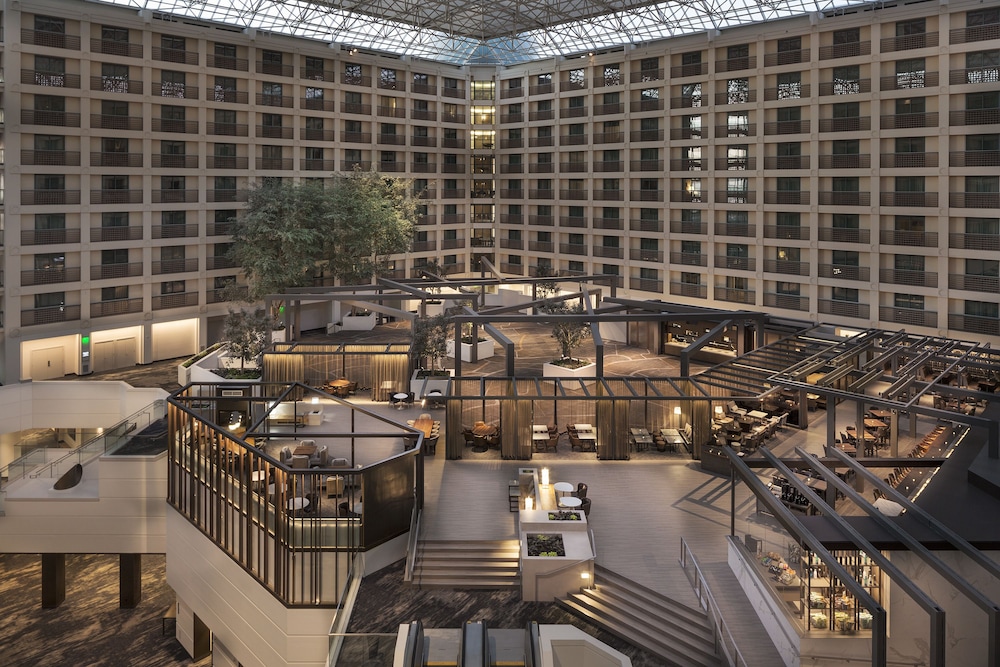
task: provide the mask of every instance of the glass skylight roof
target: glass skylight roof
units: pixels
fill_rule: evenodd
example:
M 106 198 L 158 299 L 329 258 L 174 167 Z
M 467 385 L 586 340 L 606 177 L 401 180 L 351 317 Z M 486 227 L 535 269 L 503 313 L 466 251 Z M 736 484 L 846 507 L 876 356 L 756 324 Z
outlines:
M 674 36 L 721 29 L 816 12 L 827 12 L 850 6 L 869 4 L 869 0 L 675 0 L 667 3 L 640 0 L 418 0 L 100 0 L 109 3 L 199 20 L 301 37 L 352 48 L 385 52 L 459 64 L 512 64 L 557 56 L 565 56 L 648 42 Z

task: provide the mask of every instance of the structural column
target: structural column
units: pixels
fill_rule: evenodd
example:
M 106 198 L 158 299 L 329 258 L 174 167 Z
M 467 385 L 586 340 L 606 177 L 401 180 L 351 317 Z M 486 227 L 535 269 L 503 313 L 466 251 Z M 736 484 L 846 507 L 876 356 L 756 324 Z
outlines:
M 57 608 L 65 599 L 66 554 L 61 553 L 45 553 L 41 555 L 42 597 L 42 608 Z
M 135 608 L 141 600 L 142 595 L 141 586 L 141 554 L 119 554 L 120 560 L 120 608 Z

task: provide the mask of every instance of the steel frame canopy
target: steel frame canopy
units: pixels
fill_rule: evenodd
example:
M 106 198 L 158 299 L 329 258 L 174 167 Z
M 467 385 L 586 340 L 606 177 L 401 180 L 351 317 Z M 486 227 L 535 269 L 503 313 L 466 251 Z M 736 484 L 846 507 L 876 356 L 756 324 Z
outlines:
M 874 3 L 858 0 L 673 0 L 666 2 L 643 0 L 537 0 L 529 3 L 516 0 L 389 0 L 99 0 L 108 3 L 209 22 L 312 39 L 349 50 L 354 48 L 467 65 L 478 64 L 503 65 L 624 47 L 687 34 L 711 31 L 818 12 L 834 12 L 840 8 Z

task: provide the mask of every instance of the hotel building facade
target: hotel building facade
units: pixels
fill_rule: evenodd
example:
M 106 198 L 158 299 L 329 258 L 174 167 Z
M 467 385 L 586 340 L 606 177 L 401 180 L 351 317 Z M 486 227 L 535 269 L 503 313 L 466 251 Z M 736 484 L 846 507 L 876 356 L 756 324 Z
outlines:
M 98 3 L 69 0 L 7 1 L 2 15 L 3 269 L 2 307 L 3 383 L 52 378 L 191 354 L 221 336 L 225 286 L 241 277 L 228 256 L 231 226 L 251 184 L 266 179 L 323 179 L 358 167 L 410 178 L 422 205 L 411 252 L 396 258 L 388 277 L 411 277 L 433 260 L 449 275 L 478 274 L 483 257 L 506 276 L 613 274 L 625 295 L 734 309 L 763 309 L 789 318 L 1000 342 L 1000 7 L 974 2 L 880 4 L 508 66 L 458 66 Z M 330 313 L 309 312 L 303 326 L 323 327 Z

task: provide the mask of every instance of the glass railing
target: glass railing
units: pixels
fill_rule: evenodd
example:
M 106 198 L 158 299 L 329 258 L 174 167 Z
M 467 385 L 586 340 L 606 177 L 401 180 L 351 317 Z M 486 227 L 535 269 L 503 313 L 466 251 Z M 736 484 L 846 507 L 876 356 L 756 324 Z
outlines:
M 388 633 L 360 633 L 356 634 L 342 633 L 330 636 L 332 643 L 337 642 L 340 646 L 339 655 L 332 661 L 328 663 L 329 667 L 334 667 L 339 664 L 348 667 L 362 666 L 369 667 L 392 667 L 397 640 L 397 635 Z

